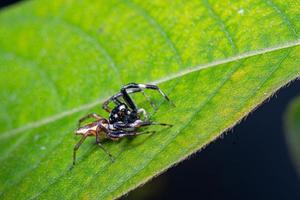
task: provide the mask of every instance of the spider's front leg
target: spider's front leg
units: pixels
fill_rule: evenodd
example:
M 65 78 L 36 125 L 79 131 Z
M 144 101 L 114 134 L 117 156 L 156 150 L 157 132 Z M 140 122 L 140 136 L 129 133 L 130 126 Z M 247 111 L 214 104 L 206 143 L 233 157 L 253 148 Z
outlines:
M 131 83 L 122 87 L 121 92 L 123 95 L 124 99 L 128 104 L 132 106 L 132 109 L 136 108 L 136 107 L 129 96 L 128 93 L 132 93 L 129 91 L 139 92 L 144 90 L 142 89 L 150 89 L 158 91 L 164 98 L 174 106 L 176 105 L 168 98 L 168 97 L 157 85 L 151 84 L 143 84 Z
M 102 104 L 102 108 L 109 113 L 111 112 L 111 109 L 108 107 L 109 103 L 113 101 L 116 105 L 119 105 L 123 103 L 118 99 L 121 95 L 122 97 L 122 94 L 120 93 L 118 93 L 114 95 L 108 99 Z

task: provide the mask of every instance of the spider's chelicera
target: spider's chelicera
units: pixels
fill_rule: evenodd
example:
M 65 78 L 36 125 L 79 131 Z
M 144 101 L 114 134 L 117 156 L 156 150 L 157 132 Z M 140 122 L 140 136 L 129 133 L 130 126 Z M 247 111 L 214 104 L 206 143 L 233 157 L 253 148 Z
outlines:
M 138 92 L 142 92 L 143 94 L 155 109 L 155 106 L 148 96 L 144 93 L 143 89 L 150 89 L 158 91 L 166 100 L 172 103 L 166 95 L 162 91 L 158 86 L 151 84 L 141 84 L 131 83 L 126 85 L 121 88 L 120 92 L 112 96 L 107 100 L 103 104 L 103 109 L 109 112 L 109 118 L 107 119 L 100 116 L 94 113 L 88 115 L 80 119 L 78 124 L 78 128 L 75 132 L 76 135 L 83 135 L 80 141 L 75 145 L 73 153 L 73 165 L 75 165 L 76 157 L 76 152 L 84 141 L 88 136 L 96 136 L 96 142 L 106 153 L 110 158 L 113 162 L 113 157 L 104 146 L 100 142 L 101 138 L 108 138 L 113 140 L 117 140 L 123 137 L 128 136 L 133 136 L 148 133 L 152 133 L 155 131 L 140 131 L 140 128 L 143 127 L 152 125 L 171 126 L 173 125 L 163 123 L 155 122 L 149 120 L 146 111 L 142 108 L 138 108 L 134 101 L 132 99 L 129 94 Z M 89 118 L 94 118 L 94 121 L 83 126 L 80 125 L 84 121 Z M 111 110 L 108 106 L 110 102 L 113 102 L 117 105 Z M 120 100 L 121 97 L 123 101 Z

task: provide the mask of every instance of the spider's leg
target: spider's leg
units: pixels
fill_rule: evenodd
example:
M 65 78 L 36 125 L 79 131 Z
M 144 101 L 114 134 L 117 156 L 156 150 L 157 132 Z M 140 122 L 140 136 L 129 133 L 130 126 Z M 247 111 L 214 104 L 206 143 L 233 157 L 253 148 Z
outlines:
M 87 137 L 89 134 L 89 132 L 86 132 L 82 137 L 80 141 L 74 146 L 73 153 L 73 165 L 75 165 L 76 159 L 76 153 L 79 148 L 84 141 Z
M 102 119 L 104 118 L 95 113 L 90 113 L 92 114 L 89 114 L 79 119 L 78 123 L 78 127 L 80 127 L 82 122 L 90 118 L 94 118 L 98 120 Z
M 135 131 L 133 132 L 128 132 L 123 136 L 132 136 L 144 134 L 151 134 L 157 132 L 155 131 L 145 131 L 137 132 L 139 131 Z
M 142 93 L 147 100 L 155 111 L 157 109 L 156 106 L 149 96 L 147 95 L 146 94 L 142 89 L 141 91 Z
M 104 102 L 102 105 L 102 108 L 108 112 L 109 114 L 111 111 L 112 110 L 108 107 L 109 103 L 113 101 L 116 105 L 120 105 L 122 103 L 117 99 L 121 96 L 123 95 L 120 93 L 118 93 L 112 96 L 108 99 L 105 101 Z
M 133 123 L 126 124 L 122 123 L 115 123 L 114 126 L 116 126 L 118 128 L 139 128 L 141 127 L 154 125 L 167 126 L 171 127 L 174 125 L 170 124 L 162 123 L 159 122 L 147 121 L 138 120 Z
M 168 97 L 157 85 L 151 84 L 140 84 L 134 83 L 130 83 L 122 87 L 121 92 L 123 93 L 123 97 L 126 92 L 127 94 L 126 90 L 129 89 L 138 89 L 135 92 L 141 91 L 143 89 L 148 89 L 157 90 L 168 102 L 174 106 L 176 105 L 168 98 Z M 124 99 L 125 101 L 125 98 Z
M 108 106 L 109 103 L 113 101 L 114 103 L 118 105 L 121 103 L 118 99 L 119 97 L 123 97 L 123 98 L 125 102 L 133 111 L 137 111 L 138 110 L 137 107 L 132 99 L 129 95 L 129 94 L 139 92 L 143 92 L 143 94 L 147 99 L 150 103 L 153 108 L 155 109 L 155 105 L 154 104 L 149 97 L 147 97 L 143 91 L 143 89 L 148 89 L 157 90 L 168 102 L 174 106 L 176 106 L 174 104 L 168 97 L 157 85 L 151 84 L 143 84 L 129 83 L 121 88 L 120 92 L 114 95 L 105 101 L 102 106 L 103 109 L 110 113 L 112 111 L 111 110 Z
M 111 110 L 108 106 L 110 102 L 114 102 L 117 105 L 119 105 L 123 103 L 118 99 L 123 96 L 123 93 L 120 92 L 112 96 L 108 99 L 102 104 L 102 108 L 108 112 L 109 114 L 111 111 Z M 133 90 L 126 92 L 128 93 L 132 93 L 137 92 L 139 91 Z M 127 104 L 128 106 L 130 105 L 128 104 Z
M 108 133 L 108 137 L 109 137 L 113 139 L 117 139 L 122 138 L 128 136 L 134 136 L 138 135 L 145 134 L 155 133 L 155 131 L 146 131 L 138 132 L 137 130 L 133 131 L 117 130 L 115 131 L 110 131 L 109 135 Z
M 139 84 L 138 83 L 139 87 L 149 89 L 155 90 L 159 92 L 167 101 L 175 107 L 175 105 L 169 98 L 157 85 L 151 84 Z
M 111 110 L 108 106 L 110 102 L 114 102 L 116 105 L 120 105 L 121 103 L 121 101 L 117 98 L 123 97 L 124 100 L 128 107 L 132 109 L 133 111 L 137 111 L 138 110 L 137 107 L 132 99 L 129 95 L 129 94 L 138 92 L 142 92 L 145 97 L 150 103 L 153 108 L 156 109 L 155 105 L 154 104 L 148 96 L 143 92 L 143 88 L 139 87 L 139 85 L 134 83 L 132 83 L 122 87 L 120 92 L 114 95 L 105 101 L 102 106 L 103 109 L 110 113 L 111 111 Z
M 126 90 L 129 89 L 125 87 L 127 86 L 123 86 L 121 89 L 121 92 L 124 100 L 127 104 L 129 108 L 130 107 L 132 110 L 137 112 L 138 108 L 137 110 L 137 107 L 130 96 L 129 97 L 129 92 Z M 135 92 L 137 92 L 140 90 L 135 90 Z
M 113 125 L 115 129 L 120 129 L 122 131 L 127 131 L 129 132 L 134 131 L 138 128 L 146 126 L 154 125 L 167 126 L 171 127 L 174 125 L 163 123 L 147 121 L 137 120 L 136 121 L 132 123 L 128 123 L 118 122 L 114 123 Z
M 103 128 L 97 128 L 96 133 L 96 142 L 99 147 L 109 156 L 112 162 L 114 162 L 114 158 L 113 157 L 107 149 L 101 144 L 100 139 L 100 133 L 103 129 L 106 133 L 106 135 L 108 131 L 102 127 Z
M 107 99 L 102 105 L 102 109 L 103 109 L 109 113 L 111 112 L 111 110 L 108 106 L 108 105 L 111 101 L 111 98 Z
M 138 124 L 139 127 L 146 126 L 154 125 L 167 126 L 171 127 L 174 125 L 170 124 L 162 123 L 158 122 L 147 121 L 143 122 L 142 122 Z

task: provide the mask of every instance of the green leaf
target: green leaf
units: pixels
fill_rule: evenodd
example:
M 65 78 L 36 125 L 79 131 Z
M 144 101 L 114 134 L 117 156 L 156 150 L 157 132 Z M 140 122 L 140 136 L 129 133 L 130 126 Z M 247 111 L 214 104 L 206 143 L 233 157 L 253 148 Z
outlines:
M 118 1 L 112 0 L 90 1 L 28 1 L 0 12 L 0 126 L 0 199 L 110 199 L 118 197 L 145 182 L 203 147 L 239 121 L 278 89 L 300 75 L 300 10 L 299 2 L 293 0 L 217 1 L 210 0 L 194 1 Z M 166 129 L 155 126 L 156 134 L 121 139 L 117 142 L 107 141 L 103 143 L 117 160 L 112 164 L 107 155 L 95 144 L 95 138 L 89 138 L 79 150 L 77 164 L 72 168 L 72 148 L 80 138 L 73 136 L 73 132 L 80 117 L 90 112 L 96 112 L 106 117 L 108 115 L 99 107 L 102 101 L 118 91 L 120 87 L 129 82 L 156 83 L 166 92 L 176 105 L 175 109 L 154 93 L 148 93 L 160 108 L 151 116 L 154 121 L 175 124 L 172 128 Z M 140 105 L 153 113 L 147 103 L 137 96 Z
M 285 115 L 286 138 L 287 142 L 293 162 L 295 163 L 295 166 L 299 173 L 300 175 L 300 97 L 298 97 L 293 100 L 289 105 Z

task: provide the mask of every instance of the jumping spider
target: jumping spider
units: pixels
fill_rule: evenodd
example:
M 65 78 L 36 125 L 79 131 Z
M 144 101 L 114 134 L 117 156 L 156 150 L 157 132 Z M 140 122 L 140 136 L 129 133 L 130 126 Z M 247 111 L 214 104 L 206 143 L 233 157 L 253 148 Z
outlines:
M 155 125 L 167 126 L 171 127 L 172 125 L 168 124 L 150 121 L 145 110 L 141 108 L 138 108 L 132 99 L 129 94 L 138 92 L 142 92 L 147 99 L 151 104 L 154 108 L 153 102 L 144 94 L 143 89 L 149 89 L 156 90 L 168 101 L 172 103 L 166 95 L 162 91 L 158 86 L 149 84 L 141 84 L 131 83 L 126 85 L 121 88 L 120 92 L 112 96 L 107 100 L 103 103 L 102 108 L 108 112 L 109 112 L 109 117 L 110 118 L 106 119 L 94 113 L 88 115 L 80 119 L 78 124 L 78 128 L 75 132 L 76 135 L 83 135 L 80 141 L 75 145 L 73 153 L 73 165 L 75 165 L 76 157 L 76 152 L 84 141 L 88 136 L 96 136 L 96 142 L 105 152 L 110 157 L 111 161 L 114 161 L 113 157 L 104 146 L 100 142 L 101 138 L 107 138 L 113 140 L 117 140 L 123 137 L 127 136 L 131 136 L 156 132 L 154 131 L 140 131 L 139 129 L 146 126 Z M 80 125 L 84 121 L 89 118 L 94 118 L 94 121 L 83 126 Z M 113 102 L 117 105 L 111 110 L 108 106 L 109 102 Z M 118 98 L 123 98 L 124 103 Z M 143 114 L 143 119 L 141 118 L 141 114 Z

